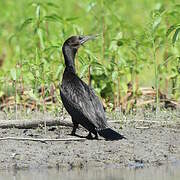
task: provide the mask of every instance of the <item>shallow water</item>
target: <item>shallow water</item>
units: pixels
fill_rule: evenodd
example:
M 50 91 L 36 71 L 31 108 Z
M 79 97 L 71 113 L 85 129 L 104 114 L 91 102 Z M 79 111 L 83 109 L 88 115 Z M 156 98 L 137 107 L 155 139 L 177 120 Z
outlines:
M 133 168 L 111 169 L 100 169 L 80 170 L 76 170 L 62 171 L 55 169 L 46 169 L 42 170 L 34 169 L 28 170 L 4 171 L 0 171 L 0 180 L 62 180 L 60 179 L 67 180 L 85 180 L 83 179 L 90 180 L 143 180 L 150 180 L 154 179 L 163 180 L 179 180 L 180 178 L 180 164 L 175 164 L 173 165 L 169 165 L 157 167 L 145 168 L 141 168 L 137 169 Z

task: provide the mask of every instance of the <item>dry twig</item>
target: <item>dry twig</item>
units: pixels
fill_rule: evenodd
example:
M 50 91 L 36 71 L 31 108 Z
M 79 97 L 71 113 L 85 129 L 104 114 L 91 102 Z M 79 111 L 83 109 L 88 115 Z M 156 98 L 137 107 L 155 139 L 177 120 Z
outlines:
M 40 125 L 44 125 L 44 120 L 42 119 L 30 120 L 26 119 L 28 120 L 0 120 L 0 128 L 14 128 L 25 129 L 38 127 Z M 46 122 L 46 126 L 56 126 L 60 125 L 63 126 L 67 126 L 72 127 L 73 125 L 71 121 L 60 119 L 47 119 Z
M 35 138 L 31 138 L 17 137 L 2 137 L 4 138 L 0 138 L 0 141 L 5 140 L 9 140 L 24 141 L 36 141 L 45 142 L 49 141 L 51 142 L 54 141 L 52 142 L 57 141 L 83 141 L 86 139 L 84 138 L 65 138 L 55 139 L 51 139 L 45 138 L 47 139 Z

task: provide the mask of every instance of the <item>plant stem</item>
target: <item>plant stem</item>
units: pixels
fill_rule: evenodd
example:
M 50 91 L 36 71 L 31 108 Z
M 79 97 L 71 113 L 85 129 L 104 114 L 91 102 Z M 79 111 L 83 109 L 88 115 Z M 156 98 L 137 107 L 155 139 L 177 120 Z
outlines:
M 105 54 L 105 35 L 106 31 L 105 22 L 105 17 L 104 12 L 105 14 L 104 5 L 104 0 L 101 1 L 102 15 L 102 31 L 103 35 L 102 40 L 102 64 L 104 62 Z
M 118 75 L 117 86 L 117 92 L 118 90 L 117 95 L 117 104 L 119 108 L 120 105 L 120 97 L 121 99 L 120 92 L 120 79 Z
M 88 85 L 91 86 L 91 65 L 89 65 L 88 68 Z
M 17 84 L 16 79 L 14 83 L 15 83 L 15 109 L 16 121 L 17 119 Z
M 153 39 L 152 43 L 153 47 L 153 57 L 154 65 L 155 77 L 155 81 L 156 95 L 156 115 L 157 115 L 159 108 L 159 76 L 158 69 L 158 65 L 156 57 L 156 50 L 154 36 Z

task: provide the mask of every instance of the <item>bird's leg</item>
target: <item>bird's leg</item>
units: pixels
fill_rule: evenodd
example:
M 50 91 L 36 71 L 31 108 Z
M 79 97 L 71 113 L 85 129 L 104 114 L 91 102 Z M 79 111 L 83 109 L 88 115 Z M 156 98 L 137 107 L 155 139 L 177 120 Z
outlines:
M 78 124 L 73 122 L 73 128 L 71 134 L 73 136 L 77 135 L 75 134 L 76 132 L 77 127 L 78 129 Z
M 93 133 L 95 134 L 95 138 L 94 139 L 98 140 L 98 133 L 97 132 Z

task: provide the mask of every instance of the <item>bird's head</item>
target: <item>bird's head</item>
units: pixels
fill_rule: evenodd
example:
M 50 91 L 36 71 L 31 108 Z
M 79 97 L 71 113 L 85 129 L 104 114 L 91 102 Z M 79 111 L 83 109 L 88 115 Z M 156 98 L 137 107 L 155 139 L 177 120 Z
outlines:
M 82 45 L 89 40 L 95 39 L 97 36 L 98 35 L 94 35 L 92 36 L 72 36 L 65 41 L 62 48 L 63 53 L 65 61 L 65 63 L 66 67 L 71 68 L 75 73 L 75 68 L 74 61 L 76 53 L 80 46 Z
M 75 50 L 78 50 L 79 47 L 89 40 L 95 39 L 97 36 L 97 35 L 88 36 L 84 36 L 78 35 L 80 36 L 72 36 L 65 41 L 63 46 L 65 46 L 65 45 L 70 47 L 71 48 Z

